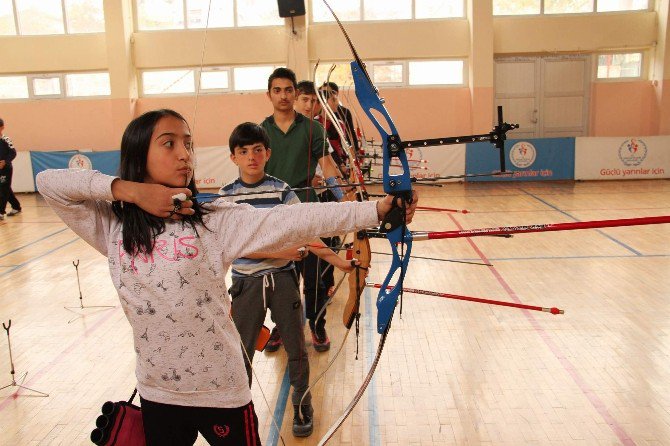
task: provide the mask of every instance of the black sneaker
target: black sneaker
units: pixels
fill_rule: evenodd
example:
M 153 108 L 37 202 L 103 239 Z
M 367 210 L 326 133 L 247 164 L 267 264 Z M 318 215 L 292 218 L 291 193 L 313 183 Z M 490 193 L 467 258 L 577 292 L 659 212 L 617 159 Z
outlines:
M 307 437 L 311 435 L 313 431 L 313 409 L 311 404 L 301 405 L 302 420 L 300 417 L 300 412 L 298 409 L 299 405 L 294 405 L 294 415 L 292 431 L 294 436 L 299 437 Z
M 328 337 L 326 332 L 325 327 L 318 327 L 317 325 L 316 329 L 311 332 L 312 336 L 313 346 L 317 352 L 324 352 L 330 350 L 330 341 Z
M 264 350 L 268 352 L 275 352 L 282 346 L 283 342 L 280 334 L 276 326 L 272 330 L 270 337 L 266 345 Z
M 20 213 L 21 213 L 21 209 L 15 210 L 17 209 L 11 209 L 7 214 L 8 217 L 14 216 Z

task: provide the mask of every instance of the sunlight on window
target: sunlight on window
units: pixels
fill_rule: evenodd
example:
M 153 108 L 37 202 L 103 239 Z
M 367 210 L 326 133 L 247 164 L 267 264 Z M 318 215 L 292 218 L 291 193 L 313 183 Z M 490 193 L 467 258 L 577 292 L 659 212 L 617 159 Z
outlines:
M 642 53 L 629 53 L 627 54 L 613 54 L 599 55 L 598 60 L 597 77 L 600 79 L 627 78 L 641 77 Z
M 234 89 L 239 91 L 260 90 L 267 90 L 268 78 L 275 68 L 274 66 L 257 66 L 255 67 L 237 67 L 233 69 L 234 83 Z
M 184 19 L 183 0 L 137 0 L 137 18 L 139 30 L 179 29 L 184 27 Z
M 545 0 L 544 9 L 545 14 L 558 14 L 581 13 L 593 12 L 593 0 Z
M 517 15 L 540 14 L 541 6 L 540 0 L 493 0 L 493 15 Z
M 464 61 L 453 61 L 423 61 L 409 62 L 409 85 L 463 85 L 463 69 Z
M 372 66 L 373 77 L 373 81 L 375 84 L 392 83 L 403 83 L 403 64 L 376 64 Z
M 649 8 L 649 0 L 598 0 L 597 5 L 598 12 L 620 11 L 635 10 L 644 10 Z
M 15 0 L 16 7 L 18 18 L 20 34 L 27 35 L 37 35 L 64 34 L 63 12 L 60 0 Z
M 237 25 L 241 27 L 246 26 L 265 26 L 282 25 L 285 20 L 279 17 L 278 9 L 278 5 L 276 1 L 260 0 L 237 0 Z
M 341 21 L 361 21 L 361 4 L 360 0 L 338 0 L 336 4 L 331 4 L 331 6 Z M 312 18 L 313 22 L 326 22 L 335 21 L 331 13 L 322 1 L 318 0 L 314 0 L 312 3 Z
M 103 7 L 103 0 L 65 0 L 65 6 L 67 22 L 67 29 L 68 33 L 100 33 L 105 32 L 105 25 Z
M 211 28 L 234 27 L 234 9 L 233 0 L 187 0 L 187 15 L 189 28 Z
M 334 82 L 341 88 L 344 86 L 349 86 L 353 84 L 353 80 L 349 63 L 336 63 L 334 69 L 329 78 L 328 77 L 328 72 L 333 64 L 333 63 L 320 62 L 316 75 L 316 80 L 319 84 L 323 84 L 326 80 L 328 78 L 330 82 Z
M 16 29 L 14 19 L 14 15 L 13 11 L 12 0 L 0 0 L 0 35 L 16 35 Z
M 444 18 L 459 17 L 464 17 L 464 0 L 415 0 L 415 18 L 418 19 Z
M 186 93 L 191 93 L 195 91 L 194 76 L 193 70 L 166 70 L 164 71 L 146 71 L 142 73 L 143 92 L 147 95 L 173 94 Z
M 200 90 L 221 90 L 229 88 L 229 74 L 227 70 L 218 70 L 216 71 L 202 71 L 201 73 Z
M 384 0 L 364 0 L 364 20 L 387 20 L 408 19 L 412 18 L 412 0 L 396 0 L 392 1 Z
M 33 93 L 36 96 L 48 96 L 59 95 L 61 94 L 60 77 L 49 77 L 46 76 L 42 77 L 37 77 L 32 79 Z
M 96 96 L 109 96 L 111 93 L 110 78 L 108 73 L 78 73 L 74 74 L 67 74 L 65 79 L 67 96 L 75 97 Z
M 29 97 L 28 90 L 27 76 L 0 76 L 0 99 L 23 99 Z

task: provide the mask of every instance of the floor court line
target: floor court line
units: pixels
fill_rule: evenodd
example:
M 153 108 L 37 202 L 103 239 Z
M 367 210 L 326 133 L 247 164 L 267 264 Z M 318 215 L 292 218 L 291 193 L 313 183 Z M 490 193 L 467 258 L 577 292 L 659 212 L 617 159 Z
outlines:
M 561 364 L 573 381 L 617 437 L 624 445 L 631 446 L 636 444 L 614 417 L 611 414 L 604 403 L 586 382 L 577 369 L 568 358 L 566 354 L 554 342 L 550 334 L 542 326 L 529 310 L 522 310 L 526 318 L 555 357 L 557 361 Z M 493 275 L 509 296 L 513 300 L 518 303 L 522 303 L 516 293 L 497 270 L 494 266 L 489 266 L 489 270 Z M 467 241 L 482 261 L 488 262 L 488 259 L 475 242 L 469 237 Z M 460 223 L 451 215 L 449 215 L 454 224 L 462 230 Z
M 31 259 L 16 266 L 7 271 L 0 272 L 0 277 L 10 274 L 15 271 L 41 258 L 49 255 L 56 251 L 57 251 L 81 239 L 78 237 L 65 243 L 42 254 L 38 256 L 31 258 Z
M 533 194 L 522 189 L 519 189 L 523 192 L 537 200 L 543 203 L 549 207 L 554 209 L 575 221 L 581 221 L 581 220 L 562 210 L 558 207 L 544 200 Z M 618 244 L 624 248 L 630 251 L 639 256 L 643 255 L 638 251 L 615 238 L 607 234 L 600 229 L 596 229 L 596 231 L 605 237 Z
M 8 255 L 18 251 L 34 244 L 41 241 L 63 232 L 69 228 L 66 227 L 62 229 L 53 233 L 49 234 L 38 239 L 21 246 L 5 253 L 0 255 L 0 259 Z

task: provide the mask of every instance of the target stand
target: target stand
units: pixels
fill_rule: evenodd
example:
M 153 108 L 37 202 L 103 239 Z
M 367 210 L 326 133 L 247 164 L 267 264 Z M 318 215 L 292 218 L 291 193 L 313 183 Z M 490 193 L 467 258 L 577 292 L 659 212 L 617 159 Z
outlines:
M 87 313 L 81 311 L 89 310 L 100 311 L 115 308 L 115 306 L 109 305 L 84 305 L 80 282 L 78 267 L 79 265 L 79 258 L 75 261 L 71 262 L 75 268 L 76 272 L 79 295 L 79 306 L 66 306 L 63 308 L 78 315 L 68 321 L 68 324 L 80 318 L 86 317 Z
M 0 387 L 0 391 L 1 391 L 7 388 L 17 388 L 14 395 L 19 397 L 18 392 L 21 390 L 32 392 L 32 394 L 23 394 L 19 396 L 46 397 L 50 395 L 49 394 L 33 389 L 23 385 L 28 373 L 26 371 L 19 379 L 18 384 L 15 377 L 15 369 L 14 365 L 9 331 L 11 327 L 11 318 L 6 326 L 3 321 L 2 325 L 5 330 L 7 335 L 9 356 L 10 360 L 10 367 L 11 383 L 7 385 Z

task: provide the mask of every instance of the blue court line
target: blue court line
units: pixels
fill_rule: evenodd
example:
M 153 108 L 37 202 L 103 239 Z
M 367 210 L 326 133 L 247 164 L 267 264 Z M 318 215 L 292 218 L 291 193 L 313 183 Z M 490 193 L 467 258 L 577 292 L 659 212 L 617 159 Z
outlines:
M 46 252 L 38 256 L 31 258 L 31 259 L 16 266 L 7 271 L 0 272 L 0 277 L 10 274 L 15 271 L 33 262 L 54 252 L 62 248 L 75 242 L 81 240 L 78 236 L 77 238 L 65 243 Z
M 367 390 L 368 394 L 368 404 L 369 446 L 376 446 L 381 445 L 381 436 L 379 430 L 379 424 L 377 408 L 377 401 L 376 380 L 373 375 Z M 370 288 L 366 287 L 364 293 L 365 307 L 368 312 L 365 325 L 367 368 L 369 370 L 376 354 L 375 347 L 373 343 L 374 335 L 376 328 L 376 319 L 373 314 L 372 298 Z
M 582 221 L 577 218 L 544 200 L 533 194 L 522 189 L 519 190 L 541 202 L 549 207 L 578 222 Z M 605 237 L 618 244 L 624 248 L 632 252 L 638 256 L 643 255 L 640 252 L 611 236 L 599 229 L 596 229 L 596 231 Z
M 68 229 L 67 227 L 60 230 L 42 237 L 38 239 L 19 247 L 0 255 L 0 259 L 1 258 L 18 251 L 36 243 L 51 237 L 67 230 Z
M 277 399 L 277 403 L 273 415 L 274 420 L 271 424 L 270 431 L 265 445 L 272 446 L 276 446 L 280 437 L 280 432 L 286 408 L 290 387 L 290 383 L 288 369 L 288 365 L 285 369 L 280 388 Z

